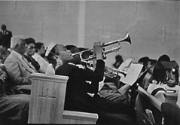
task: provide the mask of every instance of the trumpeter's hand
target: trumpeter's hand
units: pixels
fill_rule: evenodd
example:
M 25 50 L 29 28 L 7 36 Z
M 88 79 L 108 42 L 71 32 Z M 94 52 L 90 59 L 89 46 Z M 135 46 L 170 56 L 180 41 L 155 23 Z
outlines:
M 100 42 L 95 42 L 94 45 L 94 50 L 93 48 L 94 52 L 94 56 L 95 54 L 97 61 L 99 59 L 103 59 L 103 50 L 102 43 Z

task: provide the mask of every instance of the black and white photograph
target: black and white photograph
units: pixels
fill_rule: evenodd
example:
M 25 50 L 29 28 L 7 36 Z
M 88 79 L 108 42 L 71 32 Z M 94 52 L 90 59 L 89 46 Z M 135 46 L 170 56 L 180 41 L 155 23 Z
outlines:
M 77 0 L 42 0 L 0 0 L 0 104 L 0 125 L 63 124 L 84 124 L 107 125 L 180 125 L 180 78 L 179 74 L 180 54 L 180 0 Z

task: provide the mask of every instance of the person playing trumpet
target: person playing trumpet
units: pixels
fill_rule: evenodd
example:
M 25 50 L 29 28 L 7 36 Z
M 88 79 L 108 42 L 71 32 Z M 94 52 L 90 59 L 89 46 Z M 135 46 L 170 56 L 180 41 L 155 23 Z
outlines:
M 103 50 L 99 43 L 96 43 L 94 46 L 94 52 L 96 56 L 96 59 L 97 61 L 95 70 L 93 71 L 89 69 L 77 66 L 75 62 L 74 64 L 74 59 L 72 55 L 69 51 L 61 49 L 63 50 L 59 51 L 59 56 L 61 59 L 63 63 L 63 64 L 56 69 L 55 73 L 58 75 L 64 75 L 69 76 L 69 79 L 67 83 L 66 98 L 65 105 L 65 109 L 72 110 L 84 111 L 91 112 L 95 112 L 95 108 L 93 102 L 93 98 L 90 97 L 87 93 L 87 92 L 92 93 L 97 93 L 98 89 L 98 82 L 101 81 L 102 81 L 104 74 L 104 70 L 105 64 L 103 60 Z M 91 84 L 87 83 L 87 81 L 92 82 Z
M 66 92 L 65 105 L 64 109 L 68 110 L 81 111 L 94 113 L 98 113 L 99 116 L 105 120 L 104 115 L 104 114 L 109 113 L 117 113 L 118 115 L 122 113 L 123 114 L 129 114 L 127 115 L 134 114 L 134 112 L 132 108 L 127 105 L 123 103 L 110 103 L 104 98 L 99 96 L 98 92 L 99 88 L 99 82 L 103 80 L 104 75 L 105 63 L 103 60 L 103 56 L 104 52 L 102 47 L 101 42 L 98 42 L 94 44 L 93 52 L 95 57 L 96 62 L 94 71 L 88 68 L 85 68 L 77 66 L 72 55 L 69 51 L 63 50 L 59 52 L 59 56 L 61 59 L 63 63 L 62 65 L 58 67 L 55 71 L 56 75 L 64 75 L 69 76 L 69 78 L 67 84 Z M 131 124 L 128 122 L 135 123 L 130 120 L 132 118 L 131 117 L 127 119 L 129 120 L 123 121 L 122 119 L 120 120 L 115 120 L 119 123 L 127 123 Z M 113 122 L 113 120 L 110 121 Z

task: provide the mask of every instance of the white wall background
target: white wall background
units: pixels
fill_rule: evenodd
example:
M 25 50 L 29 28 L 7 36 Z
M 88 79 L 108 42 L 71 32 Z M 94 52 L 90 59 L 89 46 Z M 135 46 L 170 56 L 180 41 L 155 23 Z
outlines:
M 27 36 L 34 37 L 37 41 L 41 41 L 48 45 L 49 42 L 53 42 L 65 44 L 72 44 L 92 48 L 94 42 L 97 41 L 107 42 L 123 38 L 127 32 L 129 32 L 132 40 L 132 45 L 128 45 L 127 43 L 121 43 L 122 49 L 118 52 L 108 55 L 107 65 L 110 65 L 114 60 L 114 55 L 118 53 L 122 54 L 124 58 L 131 57 L 137 59 L 143 56 L 148 56 L 152 58 L 158 58 L 162 54 L 168 54 L 171 58 L 180 62 L 180 2 L 176 1 L 113 1 L 115 2 L 107 1 L 43 1 L 0 1 L 0 24 L 5 23 L 8 29 L 12 31 L 14 36 L 22 34 Z

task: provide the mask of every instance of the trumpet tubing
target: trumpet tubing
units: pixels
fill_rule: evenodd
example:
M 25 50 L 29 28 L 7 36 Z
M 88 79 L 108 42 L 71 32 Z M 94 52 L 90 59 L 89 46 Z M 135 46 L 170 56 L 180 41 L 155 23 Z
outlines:
M 131 44 L 131 40 L 129 34 L 127 33 L 125 37 L 122 39 L 109 42 L 103 44 L 101 47 L 104 47 L 119 43 L 124 42 L 129 42 L 127 43 Z M 85 59 L 82 58 L 82 54 L 86 52 L 93 53 L 93 49 L 87 49 L 89 50 L 85 50 L 77 53 L 72 54 L 72 56 L 76 55 L 80 55 L 81 60 L 87 61 L 91 60 L 95 58 L 93 55 L 94 54 L 89 54 L 89 58 Z M 121 47 L 115 47 L 117 48 L 113 48 L 109 50 L 105 50 L 104 55 L 105 53 L 105 55 L 119 50 Z
M 105 56 L 106 55 L 113 52 L 120 51 L 118 50 L 122 47 L 115 47 L 117 48 L 113 48 L 104 52 Z M 87 59 L 83 59 L 86 61 L 87 61 L 97 58 L 95 56 L 91 56 Z
M 94 50 L 92 49 L 86 49 L 88 50 L 84 50 L 80 52 L 74 53 L 73 52 L 72 56 L 76 55 L 80 55 L 85 52 L 86 52 L 90 51 L 89 52 Z
M 106 54 L 108 54 L 114 52 L 119 51 L 121 47 L 115 47 L 117 48 L 113 48 L 104 52 Z

